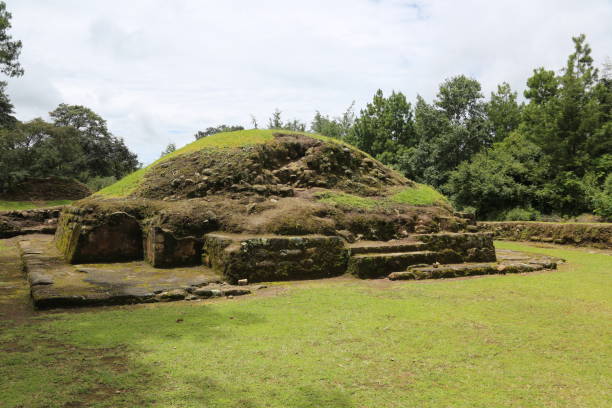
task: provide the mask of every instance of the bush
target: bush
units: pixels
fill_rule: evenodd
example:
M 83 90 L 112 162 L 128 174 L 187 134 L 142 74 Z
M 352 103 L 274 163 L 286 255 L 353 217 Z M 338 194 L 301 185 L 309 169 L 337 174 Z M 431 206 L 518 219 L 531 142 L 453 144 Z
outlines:
M 595 196 L 594 201 L 594 213 L 600 216 L 608 221 L 612 221 L 612 174 L 609 174 L 606 178 L 603 186 L 603 190 Z
M 524 208 L 517 207 L 501 213 L 500 220 L 509 221 L 535 221 L 540 220 L 541 216 L 540 212 L 530 207 Z

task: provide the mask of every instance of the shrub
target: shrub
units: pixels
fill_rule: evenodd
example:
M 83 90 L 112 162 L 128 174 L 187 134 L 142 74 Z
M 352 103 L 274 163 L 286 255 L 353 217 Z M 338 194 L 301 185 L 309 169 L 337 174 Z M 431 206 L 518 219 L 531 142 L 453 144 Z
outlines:
M 541 216 L 540 212 L 530 207 L 526 208 L 517 207 L 512 209 L 502 212 L 501 220 L 510 221 L 533 221 L 540 220 Z

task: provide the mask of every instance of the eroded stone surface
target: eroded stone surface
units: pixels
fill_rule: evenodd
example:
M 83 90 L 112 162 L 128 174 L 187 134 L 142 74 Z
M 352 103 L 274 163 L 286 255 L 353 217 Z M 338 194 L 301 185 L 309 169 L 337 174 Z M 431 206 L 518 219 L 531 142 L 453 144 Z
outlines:
M 32 299 L 36 307 L 43 308 L 107 305 L 141 303 L 206 298 L 216 296 L 236 296 L 250 293 L 252 286 L 234 286 L 225 284 L 219 275 L 207 267 L 191 267 L 167 269 L 155 268 L 142 261 L 106 264 L 73 265 L 66 263 L 53 243 L 52 236 L 32 235 L 19 241 L 22 253 L 22 257 L 30 285 Z M 209 292 L 197 291 L 203 289 Z

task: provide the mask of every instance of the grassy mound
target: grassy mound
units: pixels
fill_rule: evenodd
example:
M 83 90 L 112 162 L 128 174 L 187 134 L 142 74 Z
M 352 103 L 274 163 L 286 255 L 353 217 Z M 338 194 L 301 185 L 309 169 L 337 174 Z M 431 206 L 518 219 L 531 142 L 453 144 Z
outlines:
M 127 176 L 115 183 L 97 192 L 96 195 L 111 197 L 124 197 L 128 196 L 136 190 L 140 184 L 144 176 L 149 172 L 157 165 L 181 156 L 205 150 L 217 149 L 238 148 L 263 144 L 274 140 L 274 134 L 287 131 L 282 131 L 270 129 L 253 129 L 239 131 L 218 133 L 211 136 L 202 138 L 191 143 L 157 160 L 148 166 L 133 173 Z M 341 144 L 345 144 L 338 140 L 314 133 L 296 132 L 291 131 L 292 134 L 306 135 L 323 141 Z
M 216 134 L 196 141 L 131 174 L 76 205 L 89 208 L 92 214 L 125 211 L 147 225 L 158 225 L 180 236 L 197 236 L 212 230 L 240 233 L 272 233 L 286 235 L 323 234 L 332 235 L 345 230 L 370 239 L 393 239 L 411 232 L 427 233 L 442 230 L 460 231 L 466 222 L 457 219 L 449 222 L 453 215 L 449 201 L 431 187 L 415 183 L 356 148 L 338 140 L 315 134 L 282 130 L 246 130 Z M 142 206 L 148 209 L 133 210 Z

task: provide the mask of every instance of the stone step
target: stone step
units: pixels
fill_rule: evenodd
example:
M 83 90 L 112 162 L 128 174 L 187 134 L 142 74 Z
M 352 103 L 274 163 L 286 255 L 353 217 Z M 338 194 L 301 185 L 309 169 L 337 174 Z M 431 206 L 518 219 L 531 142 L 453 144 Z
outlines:
M 436 261 L 438 253 L 430 251 L 416 251 L 412 252 L 380 253 L 370 253 L 358 254 L 349 258 L 348 267 L 348 272 L 360 278 L 366 279 L 369 278 L 377 278 L 387 276 L 390 272 L 404 270 L 411 265 L 424 264 L 430 264 Z
M 453 264 L 434 266 L 416 267 L 408 268 L 406 271 L 394 272 L 388 275 L 389 280 L 411 280 L 434 279 L 452 278 L 479 275 L 502 274 L 532 272 L 547 269 L 556 269 L 558 263 L 554 260 L 549 258 L 548 259 L 532 260 L 528 262 L 482 263 L 475 263 Z
M 427 244 L 423 242 L 411 240 L 394 240 L 392 241 L 361 241 L 350 244 L 347 245 L 352 255 L 371 253 L 395 253 L 404 252 L 423 251 L 427 246 Z

